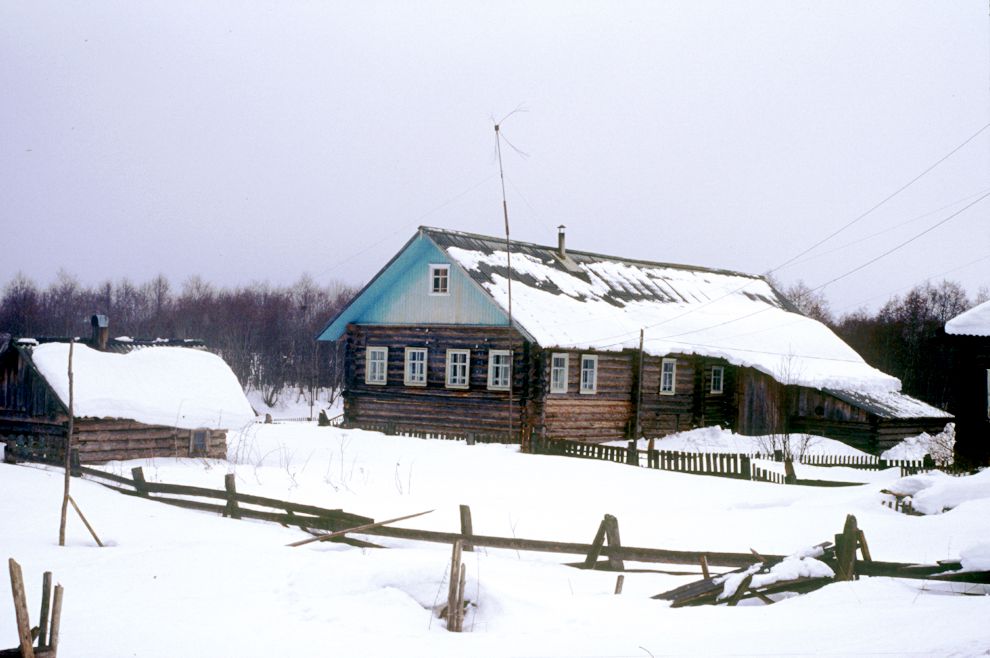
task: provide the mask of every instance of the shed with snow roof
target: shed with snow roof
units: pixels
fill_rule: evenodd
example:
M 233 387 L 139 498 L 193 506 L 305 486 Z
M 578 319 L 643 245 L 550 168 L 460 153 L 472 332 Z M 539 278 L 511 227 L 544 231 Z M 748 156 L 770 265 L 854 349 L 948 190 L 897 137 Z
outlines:
M 950 346 L 952 375 L 949 379 L 949 409 L 956 417 L 957 458 L 961 461 L 985 465 L 990 463 L 990 301 L 978 305 L 949 320 L 945 326 L 946 339 Z
M 522 442 L 531 436 L 605 442 L 637 435 L 652 437 L 701 426 L 721 425 L 746 434 L 778 433 L 801 424 L 869 449 L 879 449 L 913 432 L 943 429 L 947 413 L 898 393 L 900 381 L 873 368 L 823 324 L 801 314 L 762 277 L 721 270 L 619 258 L 566 248 L 562 229 L 554 248 L 504 239 L 423 227 L 329 323 L 317 339 L 344 342 L 346 365 L 343 418 L 348 425 L 411 432 L 482 433 Z M 892 404 L 897 430 L 881 433 L 880 415 L 863 407 L 867 398 Z
M 94 336 L 90 344 L 78 343 L 72 347 L 73 395 L 73 445 L 83 463 L 154 457 L 191 457 L 226 458 L 226 432 L 254 421 L 254 413 L 230 367 L 218 356 L 203 349 L 197 342 L 110 340 L 94 315 Z M 16 445 L 43 445 L 47 454 L 62 453 L 69 417 L 69 343 L 67 339 L 17 339 L 0 334 L 0 443 L 8 444 L 8 454 L 14 454 Z

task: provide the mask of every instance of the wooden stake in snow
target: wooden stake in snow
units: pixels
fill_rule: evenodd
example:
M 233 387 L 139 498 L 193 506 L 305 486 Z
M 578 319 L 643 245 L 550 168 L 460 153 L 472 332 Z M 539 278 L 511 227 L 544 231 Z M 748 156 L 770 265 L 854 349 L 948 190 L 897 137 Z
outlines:
M 453 542 L 448 593 L 448 601 L 446 610 L 447 626 L 448 631 L 460 633 L 463 629 L 464 607 L 464 593 L 466 581 L 466 569 L 461 561 L 463 541 L 459 539 Z
M 18 649 L 0 651 L 0 655 L 20 656 L 26 658 L 54 658 L 57 654 L 63 587 L 56 584 L 53 599 L 51 597 L 51 586 L 52 576 L 51 572 L 45 572 L 43 579 L 43 589 L 40 621 L 38 629 L 38 647 L 33 646 L 33 641 L 21 567 L 14 559 L 10 558 L 8 562 L 19 642 Z
M 81 511 L 77 504 L 71 496 L 67 496 L 70 503 L 99 547 L 104 547 L 104 546 L 97 534 Z
M 74 428 L 74 389 L 72 364 L 74 348 L 74 337 L 69 344 L 68 368 L 67 372 L 69 393 L 68 407 L 68 425 L 64 449 L 64 489 L 61 510 L 59 536 L 59 546 L 64 546 L 67 517 L 67 509 L 69 502 L 69 495 L 71 471 L 71 447 Z

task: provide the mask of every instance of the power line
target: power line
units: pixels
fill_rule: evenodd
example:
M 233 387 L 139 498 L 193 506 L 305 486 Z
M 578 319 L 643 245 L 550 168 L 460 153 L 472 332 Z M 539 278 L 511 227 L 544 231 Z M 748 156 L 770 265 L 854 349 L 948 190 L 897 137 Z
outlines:
M 768 272 L 772 273 L 785 267 L 808 253 L 858 222 L 895 197 L 919 180 L 964 147 L 988 128 L 990 128 L 990 123 L 987 123 L 948 153 L 905 184 L 860 215 L 835 231 L 798 254 Z
M 990 197 L 990 192 L 986 192 L 978 198 L 952 214 L 921 232 L 890 249 L 871 259 L 865 263 L 850 270 L 841 275 L 830 280 L 813 289 L 812 292 L 821 290 L 829 285 L 846 277 L 862 269 L 895 252 L 935 229 L 951 220 L 968 209 L 976 205 L 988 197 Z

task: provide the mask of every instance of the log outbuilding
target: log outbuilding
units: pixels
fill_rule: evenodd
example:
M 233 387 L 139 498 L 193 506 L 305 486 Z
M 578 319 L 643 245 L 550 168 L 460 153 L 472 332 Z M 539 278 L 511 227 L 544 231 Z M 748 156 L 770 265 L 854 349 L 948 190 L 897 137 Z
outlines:
M 562 226 L 554 248 L 497 238 L 423 227 L 317 336 L 320 341 L 340 341 L 345 354 L 344 423 L 350 426 L 420 433 L 501 435 L 504 439 L 561 438 L 598 442 L 635 437 L 656 437 L 701 426 L 720 425 L 744 434 L 759 435 L 801 429 L 838 438 L 868 450 L 879 450 L 920 431 L 939 431 L 952 416 L 899 392 L 900 381 L 873 368 L 824 325 L 803 315 L 762 277 L 728 271 L 620 258 L 566 248 Z
M 968 464 L 987 465 L 990 461 L 990 300 L 976 306 L 948 321 L 945 326 L 946 340 L 950 347 L 949 409 L 956 417 L 956 450 L 958 459 Z
M 193 457 L 226 458 L 226 430 L 252 422 L 255 416 L 233 372 L 220 357 L 204 350 L 199 341 L 109 339 L 106 317 L 93 315 L 93 337 L 88 341 L 72 345 L 73 397 L 73 445 L 83 463 L 155 457 Z M 16 338 L 0 333 L 0 439 L 12 457 L 18 446 L 41 446 L 48 452 L 61 452 L 67 432 L 69 415 L 69 340 L 58 338 Z

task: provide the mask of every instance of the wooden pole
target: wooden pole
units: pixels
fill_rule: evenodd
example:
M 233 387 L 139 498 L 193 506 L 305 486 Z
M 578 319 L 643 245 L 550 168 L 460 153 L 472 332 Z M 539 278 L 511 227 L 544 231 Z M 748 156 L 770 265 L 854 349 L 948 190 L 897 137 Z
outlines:
M 55 587 L 53 604 L 52 605 L 52 614 L 48 648 L 51 650 L 50 656 L 56 656 L 59 638 L 60 622 L 63 594 L 63 586 L 59 584 Z
M 837 567 L 835 577 L 836 582 L 856 580 L 856 553 L 859 536 L 856 517 L 852 515 L 847 515 L 843 532 L 835 536 Z
M 68 499 L 73 508 L 79 516 L 87 529 L 95 540 L 99 547 L 104 547 L 104 546 L 97 534 L 81 511 L 77 504 L 70 495 Z
M 642 379 L 644 355 L 644 329 L 641 328 L 640 333 L 638 359 L 636 382 L 635 413 L 635 421 L 633 441 L 638 441 L 642 433 L 641 415 L 642 395 L 642 390 L 643 384 Z
M 69 391 L 68 410 L 68 426 L 64 450 L 64 487 L 60 518 L 59 541 L 59 546 L 65 546 L 65 539 L 71 472 L 71 451 L 72 437 L 74 430 L 74 393 L 73 370 L 72 366 L 74 347 L 74 338 L 70 338 L 67 374 Z
M 609 547 L 614 549 L 621 547 L 619 532 L 618 522 L 616 517 L 607 513 L 604 518 L 603 523 Z M 624 564 L 622 558 L 613 553 L 609 553 L 609 565 L 610 569 L 618 571 L 624 570 Z
M 461 556 L 462 550 L 462 541 L 459 539 L 453 542 L 450 572 L 448 594 L 447 619 L 447 625 L 448 631 L 457 632 L 458 606 L 458 595 L 462 574 Z
M 46 646 L 48 639 L 48 629 L 51 599 L 52 573 L 46 570 L 43 575 L 42 597 L 39 624 L 38 646 L 42 647 Z
M 34 658 L 33 641 L 31 634 L 30 624 L 21 567 L 14 559 L 10 558 L 8 562 L 18 635 L 20 644 L 21 654 L 24 658 Z
M 616 596 L 622 593 L 624 582 L 624 574 L 619 574 L 617 577 L 614 593 Z
M 502 194 L 502 202 L 504 220 L 507 270 L 506 274 L 507 282 L 507 313 L 508 317 L 510 349 L 508 404 L 508 437 L 511 442 L 513 435 L 513 401 L 514 359 L 511 330 L 513 323 L 511 253 L 510 233 L 505 184 L 500 145 L 501 141 L 499 123 L 494 126 Z
M 461 533 L 465 538 L 463 550 L 469 552 L 473 552 L 473 544 L 471 544 L 469 540 L 473 533 L 472 519 L 470 507 L 467 505 L 460 505 L 459 508 L 460 513 Z
M 699 559 L 700 564 L 702 571 L 703 578 L 707 580 L 711 577 L 710 574 L 707 558 L 705 555 L 701 555 Z
M 235 474 L 229 473 L 225 475 L 225 489 L 227 496 L 225 515 L 235 519 L 241 519 L 236 496 Z

